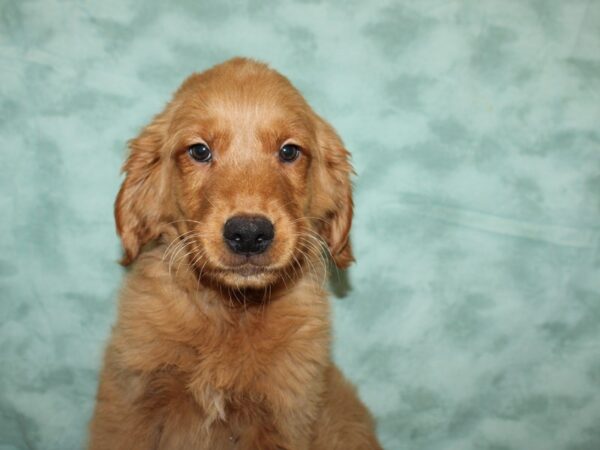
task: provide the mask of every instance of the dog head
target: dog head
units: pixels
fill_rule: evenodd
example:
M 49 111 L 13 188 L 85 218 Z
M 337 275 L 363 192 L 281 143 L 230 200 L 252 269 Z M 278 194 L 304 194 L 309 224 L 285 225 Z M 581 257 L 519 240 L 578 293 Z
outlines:
M 130 144 L 130 154 L 122 169 L 126 175 L 115 203 L 116 224 L 124 250 L 124 265 L 134 261 L 145 244 L 157 238 L 168 229 L 175 230 L 177 241 L 170 249 L 176 249 L 199 276 L 230 287 L 262 288 L 297 273 L 302 266 L 322 256 L 324 248 L 339 268 L 346 268 L 353 260 L 349 236 L 352 219 L 351 168 L 348 153 L 333 128 L 315 113 L 287 79 L 265 65 L 251 60 L 237 58 L 214 67 L 208 71 L 190 76 L 177 91 L 169 104 Z

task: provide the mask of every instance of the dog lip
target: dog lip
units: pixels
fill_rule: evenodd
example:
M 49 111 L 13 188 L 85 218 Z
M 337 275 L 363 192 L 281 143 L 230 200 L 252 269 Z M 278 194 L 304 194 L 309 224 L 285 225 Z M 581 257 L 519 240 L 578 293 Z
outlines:
M 234 273 L 247 277 L 264 273 L 270 271 L 267 267 L 250 263 L 242 263 L 244 264 L 237 265 L 233 267 L 229 267 L 227 270 Z

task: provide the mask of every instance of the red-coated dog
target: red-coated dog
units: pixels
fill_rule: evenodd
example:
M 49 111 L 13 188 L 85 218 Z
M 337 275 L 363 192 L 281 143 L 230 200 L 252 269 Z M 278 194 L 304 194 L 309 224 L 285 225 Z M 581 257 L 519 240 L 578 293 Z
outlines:
M 186 79 L 164 110 L 130 144 L 131 152 L 123 168 L 126 176 L 115 204 L 116 225 L 125 251 L 123 263 L 130 266 L 120 297 L 119 315 L 106 351 L 88 445 L 91 450 L 174 449 L 330 450 L 379 449 L 371 416 L 331 360 L 329 306 L 324 286 L 328 258 L 343 269 L 353 261 L 349 236 L 353 210 L 348 153 L 332 127 L 317 115 L 287 79 L 262 63 L 237 58 Z

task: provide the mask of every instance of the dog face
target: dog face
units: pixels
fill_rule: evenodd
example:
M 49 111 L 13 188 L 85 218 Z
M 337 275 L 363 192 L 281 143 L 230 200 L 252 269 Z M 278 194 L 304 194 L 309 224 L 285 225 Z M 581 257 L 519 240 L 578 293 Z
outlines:
M 337 266 L 344 268 L 353 260 L 349 240 L 349 233 L 352 219 L 351 170 L 348 155 L 335 131 L 313 111 L 287 79 L 263 64 L 244 59 L 234 59 L 187 79 L 164 110 L 130 144 L 130 155 L 124 166 L 125 179 L 116 200 L 115 209 L 117 228 L 125 250 L 124 265 L 136 259 L 142 246 L 170 229 L 174 229 L 178 239 L 169 249 L 183 256 L 199 276 L 229 287 L 262 288 L 302 272 L 302 267 L 321 257 L 321 246 L 327 249 Z

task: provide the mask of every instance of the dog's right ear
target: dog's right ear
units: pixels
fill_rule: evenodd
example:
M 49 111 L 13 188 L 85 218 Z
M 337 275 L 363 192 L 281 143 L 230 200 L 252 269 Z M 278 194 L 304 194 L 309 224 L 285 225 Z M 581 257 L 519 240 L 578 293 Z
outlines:
M 127 265 L 134 261 L 144 245 L 160 235 L 160 223 L 164 220 L 166 213 L 164 203 L 166 191 L 161 172 L 161 151 L 165 144 L 168 122 L 165 111 L 155 117 L 151 124 L 146 127 L 138 136 L 129 142 L 130 153 L 122 169 L 125 177 L 115 201 L 115 217 L 117 232 L 121 239 L 124 254 L 120 264 Z

